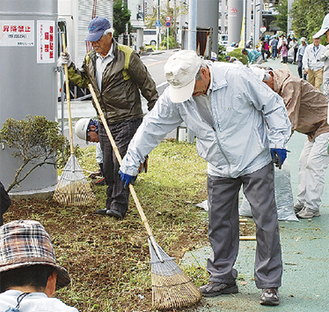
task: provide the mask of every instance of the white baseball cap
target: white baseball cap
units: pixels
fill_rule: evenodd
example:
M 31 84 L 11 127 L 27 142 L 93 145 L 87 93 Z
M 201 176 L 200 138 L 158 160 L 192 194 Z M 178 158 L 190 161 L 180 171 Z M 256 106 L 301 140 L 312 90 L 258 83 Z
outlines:
M 313 35 L 313 38 L 321 38 L 326 32 L 327 31 L 329 30 L 329 12 L 325 17 L 322 24 L 321 28 L 317 33 Z
M 250 68 L 257 77 L 259 80 L 263 81 L 264 77 L 266 72 L 264 68 L 261 68 L 257 66 L 250 66 Z
M 170 85 L 169 86 L 169 90 L 170 100 L 175 103 L 180 103 L 185 101 L 189 99 L 192 95 L 194 90 L 195 82 L 195 78 L 201 66 L 202 61 L 195 51 L 191 50 L 180 50 L 171 56 L 168 60 L 164 67 L 164 71 L 166 79 Z

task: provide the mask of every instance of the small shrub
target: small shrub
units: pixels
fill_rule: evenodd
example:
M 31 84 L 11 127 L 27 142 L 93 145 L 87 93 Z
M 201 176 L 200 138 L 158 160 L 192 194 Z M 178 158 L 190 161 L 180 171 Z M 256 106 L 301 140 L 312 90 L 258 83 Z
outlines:
M 31 117 L 29 114 L 26 119 L 20 120 L 15 120 L 11 118 L 6 120 L 0 132 L 0 142 L 5 144 L 7 148 L 12 148 L 13 150 L 12 156 L 22 159 L 22 164 L 17 170 L 13 181 L 9 186 L 7 190 L 9 192 L 14 186 L 18 185 L 35 169 L 43 165 L 48 164 L 57 166 L 61 162 L 66 162 L 67 156 L 70 155 L 68 140 L 60 132 L 57 122 L 47 120 L 45 116 L 37 116 Z

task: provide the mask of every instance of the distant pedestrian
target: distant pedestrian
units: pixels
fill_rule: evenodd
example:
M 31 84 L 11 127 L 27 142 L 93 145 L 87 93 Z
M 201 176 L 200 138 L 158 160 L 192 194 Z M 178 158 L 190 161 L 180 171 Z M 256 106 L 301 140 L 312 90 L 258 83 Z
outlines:
M 288 50 L 287 41 L 285 40 L 282 41 L 281 52 L 282 62 L 285 63 L 289 62 L 288 61 Z
M 326 95 L 328 100 L 328 105 L 329 103 L 329 44 L 325 47 L 325 48 L 321 55 L 320 60 L 324 62 L 323 81 L 323 91 L 325 95 Z M 320 37 L 324 35 L 325 33 L 327 42 L 328 44 L 329 42 L 329 12 L 325 17 L 323 21 L 322 26 L 319 32 L 315 35 Z
M 293 62 L 295 65 L 296 61 L 298 46 L 298 42 L 295 37 L 293 37 L 289 44 L 289 49 L 292 49 L 293 53 Z
M 262 53 L 256 50 L 250 50 L 244 49 L 240 52 L 243 54 L 247 56 L 248 60 L 248 64 L 262 64 L 263 62 L 263 58 Z
M 305 81 L 307 76 L 304 72 L 303 74 L 303 57 L 305 50 L 307 46 L 307 41 L 305 37 L 303 37 L 299 40 L 301 40 L 301 44 L 299 45 L 297 53 L 298 65 L 298 71 L 299 77 L 304 79 Z
M 275 35 L 271 41 L 270 40 L 270 45 L 272 49 L 272 59 L 275 59 L 277 57 L 278 51 L 278 37 L 276 36 Z
M 281 52 L 280 53 L 281 49 L 281 48 L 283 40 L 286 40 L 284 34 L 282 34 L 279 36 L 278 49 L 279 55 Z
M 229 55 L 227 55 L 225 59 L 230 63 L 242 65 L 244 64 L 236 58 Z
M 308 81 L 317 88 L 321 91 L 321 86 L 323 82 L 323 78 L 324 62 L 319 59 L 325 50 L 325 48 L 320 42 L 320 37 L 317 32 L 313 37 L 313 43 L 307 46 L 304 53 L 303 60 L 303 67 L 305 72 L 308 76 Z

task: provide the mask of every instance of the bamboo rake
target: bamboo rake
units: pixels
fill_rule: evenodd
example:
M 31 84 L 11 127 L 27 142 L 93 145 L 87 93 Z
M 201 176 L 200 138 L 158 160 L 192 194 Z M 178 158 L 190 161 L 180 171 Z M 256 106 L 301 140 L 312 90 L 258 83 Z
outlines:
M 151 263 L 152 289 L 152 302 L 156 309 L 162 309 L 178 308 L 197 303 L 201 298 L 201 294 L 192 281 L 179 267 L 174 261 L 174 258 L 168 256 L 156 242 L 149 224 L 135 191 L 133 185 L 129 184 L 129 189 L 141 218 L 147 232 L 150 245 Z M 94 90 L 90 83 L 88 86 L 99 115 L 107 134 L 120 166 L 123 160 L 122 159 L 113 137 L 107 123 Z
M 84 175 L 83 171 L 79 165 L 74 153 L 73 137 L 72 124 L 71 111 L 70 94 L 68 74 L 68 67 L 66 63 L 64 67 L 65 74 L 66 90 L 66 94 L 68 109 L 69 128 L 70 144 L 70 157 L 64 169 L 53 196 L 54 200 L 60 203 L 64 203 L 68 205 L 73 205 L 78 206 L 87 205 L 97 201 L 92 190 Z M 63 51 L 66 52 L 65 38 L 65 34 L 63 32 L 62 36 L 63 46 Z

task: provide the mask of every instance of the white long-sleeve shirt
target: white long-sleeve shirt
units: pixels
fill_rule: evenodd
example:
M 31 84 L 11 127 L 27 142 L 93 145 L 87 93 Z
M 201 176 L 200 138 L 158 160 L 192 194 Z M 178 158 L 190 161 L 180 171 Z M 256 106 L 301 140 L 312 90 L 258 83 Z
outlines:
M 311 44 L 306 47 L 303 57 L 303 68 L 305 69 L 309 69 L 315 71 L 316 71 L 324 67 L 324 62 L 320 60 L 320 58 L 325 48 L 323 45 L 319 44 L 319 46 L 315 48 L 314 44 Z
M 76 308 L 68 306 L 60 300 L 56 298 L 49 298 L 45 293 L 41 292 L 34 292 L 29 294 L 22 299 L 20 303 L 20 307 L 19 311 L 24 312 L 34 312 L 38 311 L 47 312 L 80 312 Z M 24 293 L 20 291 L 16 290 L 8 290 L 0 294 L 0 311 L 5 311 L 10 308 L 15 308 L 17 304 L 17 298 Z
M 257 78 L 251 70 L 240 65 L 208 62 L 207 66 L 211 69 L 212 83 L 212 89 L 210 95 L 210 110 L 212 121 L 211 125 L 200 113 L 198 106 L 193 97 L 183 103 L 174 103 L 170 101 L 168 87 L 162 94 L 151 111 L 145 116 L 130 144 L 121 166 L 121 171 L 130 175 L 137 175 L 139 165 L 150 152 L 159 144 L 166 134 L 178 127 L 183 122 L 197 137 L 196 147 L 198 154 L 208 162 L 208 173 L 215 176 L 228 177 L 234 178 L 255 172 L 271 162 L 270 148 L 284 148 L 291 134 L 291 126 L 283 100 L 265 84 Z

